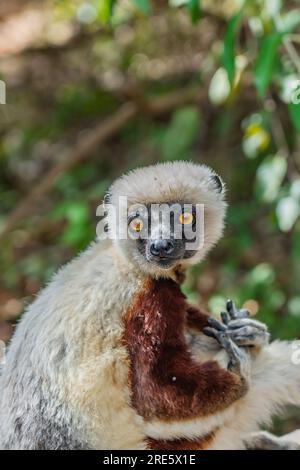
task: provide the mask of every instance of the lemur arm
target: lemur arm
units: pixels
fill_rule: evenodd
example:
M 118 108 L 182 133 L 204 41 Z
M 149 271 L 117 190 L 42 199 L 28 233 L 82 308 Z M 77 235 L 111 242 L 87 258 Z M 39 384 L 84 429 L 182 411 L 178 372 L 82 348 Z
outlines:
M 129 353 L 131 370 L 131 392 L 132 404 L 141 416 L 150 419 L 157 417 L 167 419 L 189 418 L 199 416 L 207 416 L 225 409 L 245 394 L 247 389 L 247 378 L 244 374 L 243 366 L 244 354 L 231 340 L 220 334 L 222 345 L 227 351 L 234 366 L 232 370 L 222 369 L 215 360 L 199 363 L 193 359 L 186 343 L 184 333 L 186 323 L 188 306 L 183 295 L 169 281 L 160 281 L 158 286 L 154 286 L 149 292 L 141 294 L 126 317 L 124 339 Z
M 184 345 L 176 342 L 163 345 L 155 358 L 155 346 L 150 338 L 144 344 L 143 348 L 139 351 L 134 347 L 130 350 L 131 367 L 132 404 L 143 417 L 150 419 L 155 417 L 168 418 L 186 418 L 200 416 L 206 416 L 225 409 L 244 395 L 247 389 L 247 383 L 243 376 L 221 368 L 216 361 L 208 361 L 200 364 L 193 360 Z M 134 334 L 131 341 L 139 344 L 140 338 Z
M 194 306 L 188 306 L 187 312 L 186 331 L 186 338 L 188 345 L 190 351 L 191 351 L 193 356 L 197 361 L 204 362 L 208 360 L 213 360 L 218 353 L 220 352 L 221 348 L 219 343 L 213 339 L 206 336 L 203 331 L 209 324 L 209 315 L 201 310 Z
M 209 314 L 202 312 L 201 310 L 194 306 L 189 306 L 186 311 L 187 315 L 187 327 L 193 329 L 197 330 L 201 332 L 204 330 L 202 329 L 208 326 L 208 324 Z

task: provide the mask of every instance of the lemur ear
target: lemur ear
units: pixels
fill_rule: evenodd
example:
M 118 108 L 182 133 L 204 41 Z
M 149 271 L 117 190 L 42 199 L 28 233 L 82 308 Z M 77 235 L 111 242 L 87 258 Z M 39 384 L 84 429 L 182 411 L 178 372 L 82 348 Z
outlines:
M 221 193 L 223 190 L 223 183 L 221 179 L 218 175 L 217 176 L 216 174 L 212 176 L 211 179 L 213 182 L 217 191 L 217 192 Z

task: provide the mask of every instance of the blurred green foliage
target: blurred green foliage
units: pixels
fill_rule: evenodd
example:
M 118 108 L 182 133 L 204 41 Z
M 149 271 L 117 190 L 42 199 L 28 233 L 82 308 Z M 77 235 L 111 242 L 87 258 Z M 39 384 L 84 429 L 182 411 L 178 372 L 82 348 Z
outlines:
M 74 145 L 80 135 L 116 110 L 128 97 L 126 89 L 127 82 L 150 98 L 182 90 L 191 85 L 205 91 L 205 102 L 180 106 L 171 113 L 158 117 L 140 116 L 90 156 L 87 161 L 61 177 L 53 189 L 31 214 L 2 243 L 0 258 L 2 271 L 1 289 L 24 304 L 32 298 L 57 268 L 87 246 L 95 235 L 96 220 L 95 213 L 107 187 L 116 176 L 133 167 L 160 161 L 184 159 L 207 163 L 215 168 L 227 183 L 229 210 L 224 238 L 204 263 L 194 268 L 183 287 L 192 300 L 203 303 L 216 313 L 223 309 L 227 297 L 232 297 L 241 305 L 246 302 L 270 327 L 274 336 L 283 338 L 300 337 L 300 172 L 300 82 L 299 33 L 300 15 L 299 2 L 274 0 L 236 1 L 173 0 L 158 2 L 146 0 L 45 1 L 46 12 L 51 13 L 49 22 L 71 29 L 70 43 L 51 39 L 46 35 L 22 57 L 17 54 L 6 55 L 0 74 L 7 83 L 10 105 L 1 109 L 0 176 L 1 205 L 0 226 L 4 226 L 8 216 L 37 183 Z M 72 34 L 83 39 L 72 43 Z
M 156 162 L 182 159 L 205 163 L 213 167 L 226 182 L 229 207 L 224 237 L 205 261 L 191 270 L 184 285 L 184 290 L 192 302 L 200 303 L 216 314 L 223 310 L 228 297 L 247 307 L 270 327 L 273 337 L 286 338 L 300 337 L 300 59 L 300 1 L 265 0 L 49 0 L 42 2 L 10 0 L 0 23 L 1 53 L 0 77 L 7 85 L 7 106 L 0 105 L 0 232 L 15 209 L 58 162 L 71 155 L 86 132 L 117 110 L 122 103 L 141 95 L 149 99 L 163 97 L 171 92 L 179 95 L 188 87 L 198 88 L 202 97 L 198 102 L 182 105 L 160 116 L 141 114 L 99 148 L 95 149 L 84 162 L 61 175 L 56 184 L 0 244 L 0 339 L 8 340 L 1 327 L 15 323 L 25 307 L 59 267 L 85 248 L 95 238 L 96 210 L 112 180 L 131 168 Z M 286 432 L 300 425 L 296 413 L 292 409 L 288 422 L 276 422 L 276 430 Z

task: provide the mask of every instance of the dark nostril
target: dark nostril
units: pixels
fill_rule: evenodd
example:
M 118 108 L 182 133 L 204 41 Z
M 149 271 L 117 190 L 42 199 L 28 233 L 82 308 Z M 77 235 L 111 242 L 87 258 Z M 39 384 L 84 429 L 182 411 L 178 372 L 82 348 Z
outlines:
M 159 255 L 159 249 L 156 242 L 152 242 L 150 245 L 150 251 L 152 255 L 157 256 Z
M 165 251 L 167 254 L 171 254 L 173 252 L 174 248 L 174 244 L 173 242 L 169 240 L 170 241 L 165 241 L 167 242 L 166 245 Z
M 150 244 L 150 251 L 152 255 L 156 256 L 160 256 L 169 255 L 173 252 L 174 248 L 174 243 L 170 240 L 156 240 Z
M 155 243 L 151 243 L 150 247 L 150 251 L 151 255 L 156 256 L 160 255 L 159 254 L 159 252 L 157 248 L 156 247 Z

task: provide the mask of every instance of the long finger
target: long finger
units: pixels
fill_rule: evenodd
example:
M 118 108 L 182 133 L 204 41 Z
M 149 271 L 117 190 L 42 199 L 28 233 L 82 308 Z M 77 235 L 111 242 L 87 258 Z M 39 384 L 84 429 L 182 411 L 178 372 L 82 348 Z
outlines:
M 245 318 L 243 319 L 236 319 L 229 322 L 228 328 L 232 330 L 247 327 L 255 328 L 262 331 L 267 331 L 267 327 L 265 324 L 253 319 L 249 318 Z
M 219 331 L 226 331 L 227 327 L 220 322 L 216 319 L 212 317 L 211 316 L 208 320 L 208 324 L 213 328 Z
M 220 338 L 218 338 L 219 332 L 213 328 L 209 327 L 207 327 L 203 328 L 203 332 L 206 336 L 211 337 L 217 340 Z
M 234 302 L 230 299 L 228 299 L 226 305 L 227 312 L 229 313 L 231 319 L 233 319 L 237 318 L 237 310 Z
M 229 325 L 228 324 L 230 320 L 228 313 L 224 312 L 220 312 L 222 313 L 220 314 L 223 322 L 225 325 Z

